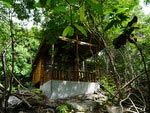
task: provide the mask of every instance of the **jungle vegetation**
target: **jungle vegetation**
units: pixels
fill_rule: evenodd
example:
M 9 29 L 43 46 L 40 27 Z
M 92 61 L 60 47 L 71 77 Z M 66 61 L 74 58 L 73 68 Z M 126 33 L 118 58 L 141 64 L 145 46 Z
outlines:
M 133 90 L 139 90 L 144 98 L 143 102 L 146 108 L 146 110 L 150 112 L 150 51 L 150 16 L 143 13 L 139 4 L 141 2 L 138 0 L 0 0 L 0 71 L 0 80 L 1 84 L 6 88 L 4 89 L 9 89 L 8 94 L 4 95 L 7 101 L 9 95 L 20 84 L 28 88 L 32 86 L 32 79 L 30 75 L 32 68 L 32 64 L 41 41 L 42 41 L 42 38 L 46 36 L 50 42 L 55 43 L 56 37 L 63 36 L 70 37 L 77 33 L 76 28 L 83 35 L 87 37 L 88 33 L 92 33 L 99 37 L 103 41 L 105 48 L 96 55 L 86 62 L 94 66 L 100 70 L 99 80 L 112 95 L 110 95 L 110 100 L 117 102 L 123 99 Z M 29 23 L 33 23 L 33 26 L 30 28 L 25 25 Z M 144 0 L 145 4 L 149 4 L 150 0 Z

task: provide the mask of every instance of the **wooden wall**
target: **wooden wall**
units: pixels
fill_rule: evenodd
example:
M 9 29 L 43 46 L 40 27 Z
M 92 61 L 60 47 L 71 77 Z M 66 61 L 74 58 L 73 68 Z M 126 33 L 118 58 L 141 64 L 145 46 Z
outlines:
M 70 71 L 72 70 L 68 71 L 70 70 L 63 71 L 65 70 L 50 69 L 49 71 L 44 74 L 46 75 L 41 78 L 41 86 L 44 82 L 45 83 L 50 80 L 62 80 L 71 81 L 75 81 L 90 82 L 94 82 L 96 81 L 97 73 L 97 72 L 80 71 L 76 72 L 78 71 Z
M 45 64 L 46 66 L 44 59 L 46 58 L 44 57 L 39 57 L 39 60 L 37 60 L 36 65 L 36 66 L 33 71 L 32 82 L 35 86 L 37 84 L 41 85 L 45 83 L 50 80 L 59 80 L 74 81 L 78 81 L 91 82 L 95 82 L 96 80 L 97 73 L 88 71 L 87 70 L 85 71 L 81 71 L 71 70 L 67 69 L 69 70 L 63 70 L 51 68 L 50 67 L 47 71 L 45 68 Z
M 36 64 L 36 65 L 33 71 L 32 78 L 32 83 L 35 84 L 40 83 L 42 78 L 44 77 L 44 72 L 45 74 L 44 69 L 44 61 L 42 57 L 40 57 Z

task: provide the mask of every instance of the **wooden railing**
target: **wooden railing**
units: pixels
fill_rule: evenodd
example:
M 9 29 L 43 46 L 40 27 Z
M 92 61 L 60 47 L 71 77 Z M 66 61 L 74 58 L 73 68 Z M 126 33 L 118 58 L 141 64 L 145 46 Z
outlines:
M 79 71 L 69 70 L 67 71 L 65 70 L 51 69 L 47 71 L 43 77 L 41 81 L 42 84 L 50 80 L 62 80 L 71 81 L 75 81 L 90 82 L 94 82 L 96 81 L 96 77 L 97 73 L 96 72 L 84 71 Z

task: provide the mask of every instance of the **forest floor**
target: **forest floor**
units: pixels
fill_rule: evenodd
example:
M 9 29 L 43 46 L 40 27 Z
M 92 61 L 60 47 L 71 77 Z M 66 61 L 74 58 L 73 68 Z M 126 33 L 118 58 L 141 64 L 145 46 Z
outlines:
M 145 107 L 142 105 L 141 101 L 141 97 L 140 97 L 134 93 L 130 93 L 123 101 L 122 99 L 118 105 L 114 104 L 111 100 L 108 99 L 108 93 L 101 90 L 92 94 L 84 95 L 78 95 L 76 96 L 63 99 L 58 99 L 54 100 L 50 99 L 42 93 L 42 91 L 38 89 L 33 89 L 31 90 L 18 90 L 15 92 L 14 92 L 9 96 L 8 103 L 7 112 L 4 106 L 3 108 L 4 102 L 2 101 L 2 91 L 0 90 L 0 101 L 2 102 L 2 106 L 0 109 L 0 113 L 131 113 L 135 112 L 134 113 L 140 112 L 138 113 L 145 113 L 144 110 Z
M 103 103 L 105 103 L 107 99 L 107 97 L 105 94 L 105 92 L 97 92 L 93 94 L 83 95 L 78 95 L 73 97 L 62 99 L 55 99 L 57 100 L 48 99 L 39 89 L 36 89 L 32 90 L 22 90 L 15 92 L 9 97 L 8 101 L 8 105 L 7 112 L 10 113 L 105 113 L 102 111 L 106 111 L 106 109 L 101 109 L 104 108 Z M 1 113 L 6 113 L 6 111 L 4 112 L 4 108 L 2 108 L 1 107 L 0 112 Z

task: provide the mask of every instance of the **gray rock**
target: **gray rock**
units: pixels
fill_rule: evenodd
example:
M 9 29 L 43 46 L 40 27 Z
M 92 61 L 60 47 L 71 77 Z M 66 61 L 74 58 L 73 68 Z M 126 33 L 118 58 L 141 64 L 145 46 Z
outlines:
M 17 113 L 26 113 L 28 112 L 20 111 Z
M 119 106 L 112 106 L 106 105 L 106 106 L 108 113 L 123 113 L 122 108 Z
M 102 102 L 106 102 L 108 98 L 106 98 L 108 97 L 100 93 L 96 93 L 98 94 L 94 94 L 88 95 L 87 94 L 86 99 L 91 100 L 92 100 L 99 103 L 101 105 L 104 103 Z
M 9 106 L 13 106 L 18 105 L 23 101 L 21 100 L 15 96 L 10 96 L 8 100 L 8 102 Z
M 76 111 L 81 112 L 86 112 L 87 113 L 87 111 L 92 111 L 94 108 L 96 104 L 94 101 L 88 100 L 84 100 L 86 101 L 68 101 L 67 103 L 73 107 Z

